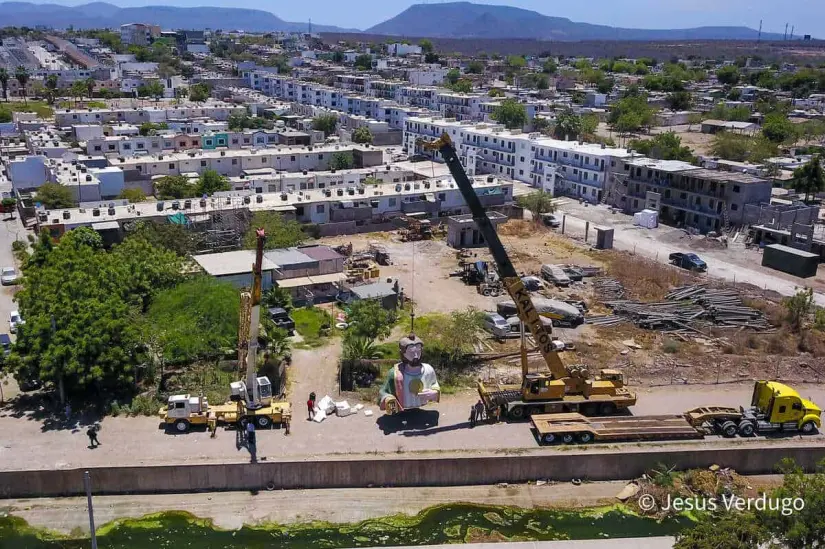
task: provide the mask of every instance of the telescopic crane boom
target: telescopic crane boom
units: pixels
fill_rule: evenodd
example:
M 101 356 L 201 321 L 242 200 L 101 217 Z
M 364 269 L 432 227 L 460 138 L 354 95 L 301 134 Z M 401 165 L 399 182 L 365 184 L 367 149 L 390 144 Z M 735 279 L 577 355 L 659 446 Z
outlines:
M 554 379 L 562 379 L 570 375 L 558 354 L 564 345 L 553 341 L 550 330 L 546 329 L 530 297 L 487 215 L 460 161 L 456 150 L 446 132 L 437 140 L 430 142 L 419 142 L 424 148 L 438 151 L 442 156 L 462 195 L 470 210 L 474 220 L 485 240 L 496 264 L 497 269 L 505 288 L 518 309 L 518 317 L 529 329 Z

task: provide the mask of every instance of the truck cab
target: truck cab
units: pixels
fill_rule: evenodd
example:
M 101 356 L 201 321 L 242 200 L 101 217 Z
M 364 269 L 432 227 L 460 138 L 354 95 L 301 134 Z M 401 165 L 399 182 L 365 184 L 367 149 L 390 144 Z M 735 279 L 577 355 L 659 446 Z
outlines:
M 159 411 L 160 418 L 168 424 L 174 424 L 177 431 L 183 433 L 189 430 L 190 424 L 205 424 L 209 413 L 209 405 L 205 396 L 192 396 L 188 395 L 173 395 L 168 398 L 167 407 Z
M 814 432 L 821 426 L 821 409 L 811 401 L 803 398 L 792 388 L 781 383 L 769 381 L 758 381 L 755 385 L 750 409 L 746 411 L 746 416 L 750 416 L 758 422 L 759 430 L 798 430 L 806 434 Z

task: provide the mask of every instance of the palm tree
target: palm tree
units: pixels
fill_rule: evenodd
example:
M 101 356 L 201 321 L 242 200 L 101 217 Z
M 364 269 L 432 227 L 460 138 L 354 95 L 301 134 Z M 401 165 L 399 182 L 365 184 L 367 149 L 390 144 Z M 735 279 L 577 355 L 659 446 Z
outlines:
M 821 157 L 818 155 L 814 155 L 809 162 L 795 170 L 793 174 L 793 180 L 797 191 L 805 191 L 805 202 L 807 203 L 810 195 L 820 192 L 825 188 L 825 174 L 821 162 Z
M 0 85 L 2 88 L 3 93 L 3 97 L 6 101 L 8 100 L 7 95 L 8 82 L 9 78 L 9 74 L 6 68 L 0 68 Z
M 90 101 L 92 98 L 93 94 L 96 83 L 95 79 L 92 77 L 88 77 L 84 82 L 86 87 L 87 95 Z
M 76 103 L 81 100 L 83 96 L 86 91 L 86 86 L 84 82 L 85 81 L 77 80 L 72 83 L 70 88 L 70 92 L 71 96 L 75 98 Z
M 58 85 L 58 80 L 57 75 L 52 74 L 46 77 L 45 85 L 47 90 L 47 99 L 48 103 L 53 104 L 56 98 L 56 92 Z
M 374 360 L 380 358 L 380 354 L 373 341 L 366 338 L 355 337 L 357 338 L 347 338 L 344 344 L 344 350 L 343 355 L 346 360 L 358 361 L 359 360 Z
M 15 74 L 15 77 L 18 82 L 20 86 L 19 93 L 23 96 L 24 100 L 24 104 L 28 105 L 27 104 L 27 96 L 26 85 L 29 79 L 29 74 L 26 68 L 22 65 L 17 67 Z

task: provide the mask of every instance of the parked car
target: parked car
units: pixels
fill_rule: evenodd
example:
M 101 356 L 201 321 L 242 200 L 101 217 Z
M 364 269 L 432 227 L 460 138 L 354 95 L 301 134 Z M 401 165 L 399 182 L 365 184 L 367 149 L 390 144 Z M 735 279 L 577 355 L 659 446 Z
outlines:
M 484 329 L 491 333 L 496 337 L 506 337 L 510 331 L 510 327 L 506 319 L 497 313 L 491 312 L 485 312 L 483 324 Z
M 13 285 L 18 283 L 19 279 L 19 275 L 14 267 L 3 267 L 0 271 L 0 282 L 3 285 Z
M 10 333 L 16 333 L 19 326 L 25 324 L 25 322 L 20 315 L 19 311 L 14 310 L 9 313 Z
M 569 277 L 571 281 L 577 282 L 582 281 L 583 277 L 582 271 L 574 266 L 570 265 L 561 265 L 562 269 L 567 276 Z
M 542 221 L 544 225 L 553 228 L 557 228 L 561 226 L 561 220 L 554 214 L 550 213 L 541 214 Z
M 565 287 L 570 285 L 571 280 L 561 267 L 557 265 L 542 265 L 541 270 L 541 275 L 543 279 L 557 286 Z
M 6 355 L 10 354 L 11 350 L 12 343 L 9 335 L 4 333 L 0 334 L 0 345 L 2 346 L 3 354 Z
M 534 276 L 526 276 L 520 278 L 524 286 L 527 291 L 532 292 L 539 291 L 544 287 L 544 283 L 541 278 Z
M 289 314 L 285 309 L 276 307 L 268 309 L 269 318 L 275 323 L 276 327 L 287 331 L 290 336 L 294 335 L 295 323 Z
M 694 253 L 684 253 L 678 252 L 669 254 L 669 259 L 670 263 L 678 267 L 692 271 L 703 272 L 707 271 L 707 264 Z

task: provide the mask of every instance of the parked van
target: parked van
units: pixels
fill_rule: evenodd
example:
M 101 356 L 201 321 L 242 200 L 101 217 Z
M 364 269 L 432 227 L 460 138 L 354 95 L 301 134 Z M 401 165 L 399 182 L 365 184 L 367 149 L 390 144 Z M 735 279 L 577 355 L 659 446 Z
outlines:
M 571 281 L 570 277 L 567 275 L 562 267 L 558 265 L 551 265 L 547 264 L 541 266 L 541 275 L 543 279 L 557 286 L 566 287 L 570 285 Z

